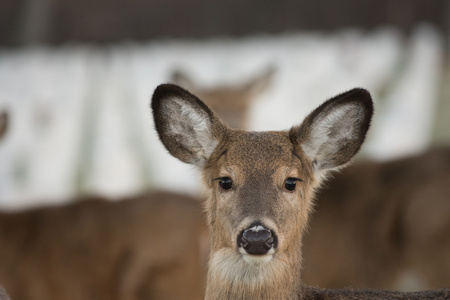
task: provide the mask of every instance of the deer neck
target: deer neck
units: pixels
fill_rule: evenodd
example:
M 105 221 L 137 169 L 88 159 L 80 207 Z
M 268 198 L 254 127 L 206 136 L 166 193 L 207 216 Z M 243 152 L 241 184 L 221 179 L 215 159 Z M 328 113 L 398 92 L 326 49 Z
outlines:
M 300 279 L 300 275 L 302 262 L 301 255 L 301 239 L 299 238 L 286 252 L 275 254 L 272 260 L 256 265 L 252 265 L 248 263 L 234 249 L 216 248 L 212 247 L 208 267 L 208 274 L 205 300 L 219 299 L 299 299 L 303 286 Z

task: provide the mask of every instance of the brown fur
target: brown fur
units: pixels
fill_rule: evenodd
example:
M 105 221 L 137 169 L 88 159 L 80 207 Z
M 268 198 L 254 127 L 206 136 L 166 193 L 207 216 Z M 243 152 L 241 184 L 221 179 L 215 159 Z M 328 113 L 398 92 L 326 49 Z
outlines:
M 198 232 L 206 230 L 197 200 L 186 196 L 161 192 L 142 195 L 117 202 L 110 202 L 100 198 L 90 198 L 68 205 L 35 209 L 22 212 L 0 214 L 0 281 L 13 299 L 28 299 L 41 300 L 58 299 L 73 300 L 102 299 L 106 300 L 159 299 L 202 299 L 203 282 L 201 269 L 204 263 L 199 258 Z
M 373 111 L 370 95 L 364 90 L 356 89 L 340 95 L 326 102 L 307 117 L 301 126 L 295 127 L 287 132 L 246 132 L 229 128 L 202 102 L 192 94 L 174 85 L 161 85 L 156 89 L 152 99 L 152 106 L 155 125 L 161 140 L 171 154 L 183 161 L 193 164 L 202 169 L 205 182 L 210 194 L 206 204 L 211 244 L 206 299 L 367 299 L 375 297 L 395 299 L 423 298 L 425 294 L 404 294 L 391 292 L 350 290 L 336 291 L 321 290 L 305 286 L 300 279 L 303 235 L 311 209 L 314 191 L 328 170 L 337 169 L 345 165 L 358 150 L 365 137 Z M 242 253 L 236 239 L 239 233 L 255 221 L 262 222 L 276 234 L 278 246 L 267 260 Z M 291 176 L 302 180 L 295 192 L 287 191 L 283 184 Z M 223 190 L 217 183 L 224 177 L 232 178 L 233 189 Z M 428 294 L 434 298 L 450 298 L 450 289 Z
M 449 285 L 450 277 L 450 148 L 436 148 L 419 155 L 383 163 L 369 162 L 358 163 L 346 169 L 327 184 L 317 197 L 317 208 L 311 219 L 310 233 L 305 236 L 303 278 L 306 283 L 329 288 L 340 288 L 348 286 L 363 288 L 386 288 L 393 289 L 402 288 L 399 283 L 404 275 L 410 273 L 419 275 L 425 288 L 441 288 Z

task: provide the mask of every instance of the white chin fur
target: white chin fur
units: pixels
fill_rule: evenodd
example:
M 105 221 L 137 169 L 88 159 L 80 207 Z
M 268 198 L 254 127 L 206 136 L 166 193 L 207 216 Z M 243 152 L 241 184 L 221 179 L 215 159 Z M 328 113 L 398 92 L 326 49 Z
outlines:
M 267 254 L 263 255 L 251 255 L 246 252 L 242 247 L 239 247 L 239 252 L 242 256 L 245 262 L 246 262 L 251 265 L 255 266 L 259 266 L 267 263 L 271 260 L 272 260 L 274 252 L 275 252 L 273 248 L 271 248 Z

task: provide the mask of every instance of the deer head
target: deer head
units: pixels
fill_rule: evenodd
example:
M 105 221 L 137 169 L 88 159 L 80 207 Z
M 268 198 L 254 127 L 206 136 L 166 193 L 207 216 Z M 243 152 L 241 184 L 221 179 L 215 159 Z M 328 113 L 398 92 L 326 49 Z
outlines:
M 208 274 L 207 299 L 253 299 L 257 295 L 264 295 L 268 298 L 289 299 L 296 293 L 301 285 L 299 277 L 301 266 L 301 238 L 307 225 L 308 216 L 312 209 L 314 191 L 328 172 L 343 167 L 359 150 L 368 130 L 373 112 L 373 105 L 369 93 L 362 89 L 354 89 L 328 100 L 307 116 L 301 124 L 285 131 L 249 132 L 229 128 L 216 114 L 194 95 L 176 85 L 164 84 L 155 90 L 151 104 L 156 128 L 162 142 L 171 154 L 182 161 L 197 166 L 202 170 L 203 180 L 209 192 L 209 196 L 205 206 L 210 230 L 210 243 L 211 251 Z
M 258 76 L 257 76 L 240 85 L 234 86 L 222 85 L 210 88 L 205 88 L 200 86 L 190 79 L 190 77 L 181 71 L 175 71 L 172 75 L 171 81 L 194 93 L 204 101 L 214 111 L 226 121 L 229 127 L 242 129 L 247 128 L 248 113 L 252 102 L 255 98 L 266 90 L 270 84 L 274 76 L 275 71 L 274 67 L 270 67 Z

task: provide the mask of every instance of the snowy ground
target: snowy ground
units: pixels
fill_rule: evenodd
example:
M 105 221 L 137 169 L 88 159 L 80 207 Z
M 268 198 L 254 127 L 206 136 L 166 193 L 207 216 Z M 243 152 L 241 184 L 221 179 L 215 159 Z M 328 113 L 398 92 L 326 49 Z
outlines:
M 357 86 L 369 89 L 373 95 L 376 107 L 376 115 L 369 139 L 362 155 L 381 160 L 421 151 L 429 145 L 440 84 L 440 79 L 443 63 L 443 38 L 432 28 L 421 26 L 407 39 L 394 29 L 382 29 L 364 34 L 357 30 L 348 30 L 332 35 L 301 33 L 276 36 L 260 36 L 243 39 L 219 39 L 201 42 L 195 41 L 163 41 L 146 44 L 127 44 L 106 48 L 86 46 L 68 46 L 56 49 L 35 48 L 16 51 L 8 50 L 0 51 L 0 108 L 10 111 L 12 123 L 8 134 L 0 145 L 0 207 L 17 208 L 44 203 L 61 203 L 80 193 L 96 193 L 117 197 L 150 188 L 163 188 L 197 194 L 199 187 L 196 171 L 168 155 L 158 140 L 154 131 L 149 108 L 149 100 L 154 89 L 158 84 L 168 81 L 174 69 L 181 69 L 192 75 L 196 82 L 205 86 L 213 86 L 219 83 L 236 84 L 264 70 L 270 65 L 277 67 L 276 77 L 269 90 L 254 102 L 250 123 L 253 130 L 285 129 L 301 121 L 303 117 L 320 103 L 333 95 Z

